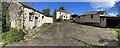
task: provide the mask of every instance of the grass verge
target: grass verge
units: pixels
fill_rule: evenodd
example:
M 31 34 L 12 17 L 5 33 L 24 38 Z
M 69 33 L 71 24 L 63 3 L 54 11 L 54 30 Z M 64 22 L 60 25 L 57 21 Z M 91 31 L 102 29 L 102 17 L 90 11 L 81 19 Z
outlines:
M 7 44 L 14 43 L 14 42 L 18 42 L 24 39 L 24 33 L 20 31 L 19 31 L 16 29 L 10 29 L 10 31 L 2 33 L 1 34 L 1 40 L 0 40 L 3 44 L 4 42 L 3 46 Z

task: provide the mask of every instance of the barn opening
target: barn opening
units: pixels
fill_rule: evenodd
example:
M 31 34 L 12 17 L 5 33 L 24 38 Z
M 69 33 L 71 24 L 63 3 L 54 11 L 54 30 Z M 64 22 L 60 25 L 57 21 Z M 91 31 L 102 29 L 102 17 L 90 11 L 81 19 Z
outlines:
M 106 18 L 106 23 L 107 27 L 114 28 L 119 26 L 120 24 L 120 18 Z

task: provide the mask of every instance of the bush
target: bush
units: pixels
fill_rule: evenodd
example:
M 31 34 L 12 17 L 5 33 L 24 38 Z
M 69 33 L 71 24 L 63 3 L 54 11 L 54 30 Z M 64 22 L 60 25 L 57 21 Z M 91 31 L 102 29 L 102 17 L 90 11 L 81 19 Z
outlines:
M 55 21 L 57 22 L 63 22 L 63 19 L 60 18 Z
M 11 29 L 10 31 L 3 33 L 2 40 L 3 42 L 7 43 L 11 43 L 20 41 L 24 39 L 24 33 L 19 31 L 16 29 Z
M 120 29 L 118 29 L 117 32 L 118 32 L 118 36 L 120 36 Z
M 64 22 L 69 22 L 73 23 L 73 20 L 65 19 L 64 18 Z
M 120 40 L 120 28 L 117 30 L 118 34 L 118 40 Z M 118 45 L 120 45 L 120 41 L 118 41 Z

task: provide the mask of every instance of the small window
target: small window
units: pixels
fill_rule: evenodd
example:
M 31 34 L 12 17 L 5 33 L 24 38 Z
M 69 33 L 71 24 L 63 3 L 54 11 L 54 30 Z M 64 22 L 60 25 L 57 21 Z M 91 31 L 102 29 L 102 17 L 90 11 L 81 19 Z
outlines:
M 91 15 L 91 18 L 93 18 L 93 15 Z
M 67 16 L 66 17 L 67 19 Z
M 44 17 L 45 16 L 42 16 L 42 20 Z
M 102 20 L 104 21 L 104 17 Z
M 64 17 L 65 19 L 65 16 Z
M 25 15 L 27 14 L 25 13 L 24 13 Z
M 29 21 L 33 21 L 32 15 L 33 14 L 29 13 Z
M 61 15 L 61 12 L 60 13 Z
M 80 16 L 77 17 L 80 18 Z

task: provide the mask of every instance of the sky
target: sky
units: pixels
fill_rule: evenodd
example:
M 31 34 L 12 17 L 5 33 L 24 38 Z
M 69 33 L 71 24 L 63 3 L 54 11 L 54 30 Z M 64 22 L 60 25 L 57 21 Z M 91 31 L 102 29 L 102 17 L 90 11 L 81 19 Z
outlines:
M 28 6 L 29 5 L 35 9 L 42 12 L 42 10 L 46 8 L 50 8 L 50 14 L 52 15 L 55 9 L 59 9 L 60 6 L 64 6 L 65 10 L 66 10 L 72 14 L 78 14 L 79 15 L 85 12 L 98 11 L 104 11 L 102 10 L 106 11 L 108 16 L 116 16 L 118 13 L 118 1 L 113 1 L 115 2 L 27 2 Z

